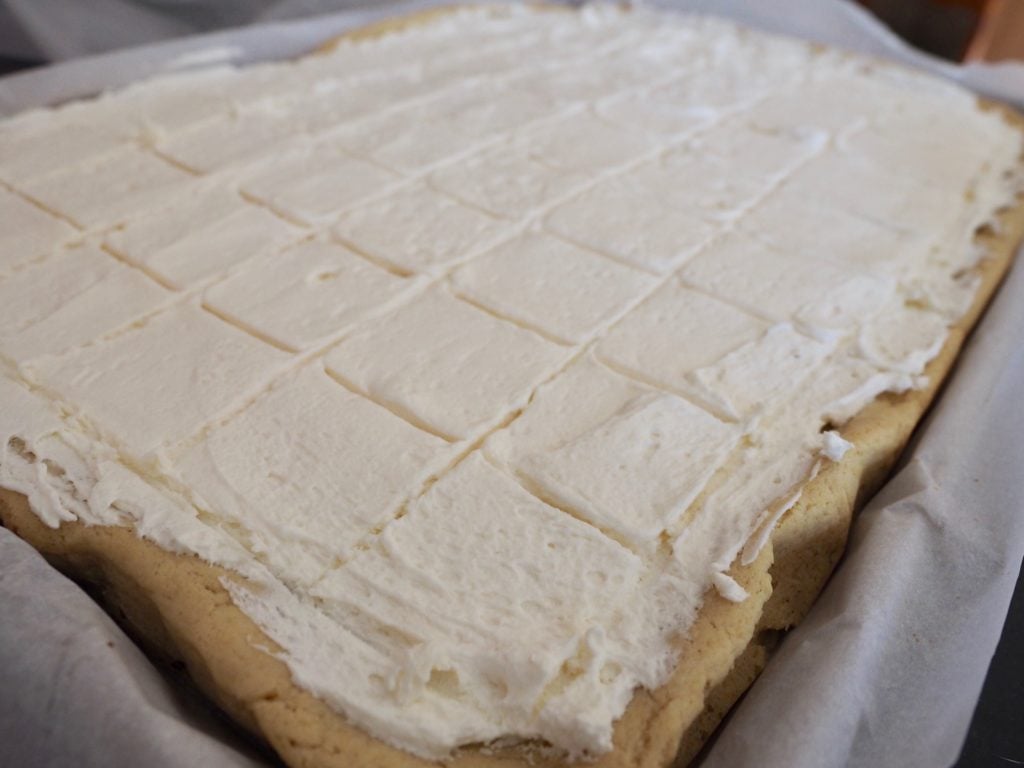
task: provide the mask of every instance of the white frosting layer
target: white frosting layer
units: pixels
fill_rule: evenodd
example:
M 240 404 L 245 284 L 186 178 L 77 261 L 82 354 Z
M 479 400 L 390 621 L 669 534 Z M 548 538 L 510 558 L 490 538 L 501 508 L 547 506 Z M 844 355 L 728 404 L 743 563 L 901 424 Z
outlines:
M 399 180 L 396 175 L 370 162 L 349 156 L 324 144 L 303 144 L 255 164 L 242 180 L 240 185 L 243 192 L 290 219 L 309 225 L 329 222 L 342 211 L 365 199 L 378 195 Z
M 234 189 L 219 184 L 205 183 L 191 189 L 189 195 L 173 198 L 128 222 L 105 236 L 105 242 L 112 251 L 175 288 L 188 288 L 222 275 L 245 260 L 275 253 L 288 243 L 307 235 L 263 208 L 246 202 Z
M 205 291 L 203 301 L 205 306 L 281 346 L 294 350 L 305 350 L 321 344 L 369 314 L 382 312 L 392 302 L 420 284 L 416 279 L 396 276 L 361 258 L 343 246 L 331 242 L 307 241 L 281 252 L 268 254 L 248 261 L 228 278 Z
M 550 231 L 570 241 L 618 261 L 659 274 L 666 273 L 704 246 L 715 234 L 714 226 L 700 217 L 699 213 L 676 209 L 670 205 L 670 194 L 679 181 L 666 180 L 660 185 L 656 179 L 646 177 L 642 168 L 638 173 L 615 177 L 591 187 L 553 211 L 545 223 Z
M 83 245 L 54 253 L 50 258 L 27 267 L 5 280 L 0 280 L 0 354 L 20 363 L 46 355 L 57 355 L 98 339 L 155 311 L 172 300 L 173 296 L 143 274 L 119 262 L 93 245 Z M 47 291 L 40 296 L 39 285 L 47 286 Z
M 247 161 L 256 160 L 271 148 L 285 143 L 293 134 L 295 127 L 293 123 L 282 116 L 274 114 L 266 114 L 263 119 L 254 119 L 257 114 L 228 114 L 215 116 L 183 131 L 172 133 L 154 145 L 161 154 L 198 173 L 204 173 L 239 165 Z
M 437 286 L 383 318 L 370 323 L 341 341 L 326 357 L 326 367 L 356 389 L 383 402 L 413 422 L 452 440 L 472 438 L 491 428 L 526 403 L 532 391 L 566 362 L 572 352 L 510 323 L 498 319 L 458 299 Z
M 27 378 L 62 399 L 116 445 L 138 459 L 190 436 L 270 379 L 270 375 L 287 362 L 289 356 L 249 336 L 190 303 L 182 303 L 117 336 L 52 357 L 41 358 L 23 367 Z
M 0 276 L 8 273 L 30 261 L 47 254 L 74 238 L 77 232 L 73 227 L 24 199 L 0 187 Z
M 126 145 L 113 152 L 97 156 L 81 164 L 62 168 L 42 178 L 20 181 L 15 185 L 31 198 L 50 210 L 58 212 L 83 229 L 97 230 L 124 223 L 160 203 L 190 194 L 191 177 L 183 171 L 159 158 L 132 145 Z
M 343 213 L 333 231 L 333 235 L 369 258 L 401 271 L 435 274 L 454 264 L 471 258 L 500 239 L 507 237 L 505 225 L 492 217 L 458 202 L 422 182 L 415 182 L 384 197 Z
M 24 181 L 42 178 L 50 174 L 88 163 L 123 147 L 127 142 L 127 137 L 111 125 L 94 125 L 82 119 L 89 110 L 85 108 L 68 107 L 63 110 L 65 119 L 54 123 L 44 111 L 28 113 L 5 122 L 0 132 L 0 179 Z
M 527 137 L 510 144 L 505 144 L 486 150 L 429 174 L 428 180 L 433 187 L 469 205 L 496 216 L 514 221 L 519 220 L 567 196 L 587 183 L 588 174 L 570 167 L 562 168 L 550 166 L 534 153 L 533 142 Z
M 709 588 L 736 602 L 748 596 L 728 573 L 734 561 L 750 562 L 820 467 L 855 449 L 841 434 L 842 424 L 880 394 L 914 387 L 976 291 L 974 230 L 1015 198 L 1021 134 L 966 93 L 927 77 L 704 20 L 591 6 L 577 14 L 498 9 L 455 12 L 428 25 L 290 63 L 174 75 L 83 102 L 0 121 L 0 485 L 24 493 L 43 522 L 129 525 L 159 545 L 235 569 L 253 583 L 227 585 L 234 600 L 281 648 L 294 680 L 379 739 L 427 758 L 443 758 L 462 744 L 534 737 L 579 757 L 611 749 L 614 725 L 639 687 L 659 687 L 679 662 L 672 639 L 689 629 Z
M 538 392 L 529 409 L 508 428 L 493 435 L 486 448 L 496 460 L 524 478 L 538 494 L 603 529 L 610 530 L 631 544 L 646 548 L 686 510 L 742 434 L 738 428 L 726 424 L 682 398 L 653 390 L 602 368 L 598 363 L 584 360 Z
M 564 666 L 578 660 L 582 667 L 576 674 L 596 677 L 612 673 L 605 653 L 582 653 L 587 638 L 603 638 L 623 628 L 645 567 L 639 558 L 597 530 L 539 501 L 476 453 L 464 460 L 410 507 L 407 514 L 386 529 L 372 547 L 357 554 L 348 567 L 334 570 L 311 591 L 333 607 L 330 612 L 384 649 L 399 663 L 391 684 L 398 709 L 407 703 L 442 700 L 458 714 L 444 720 L 448 738 L 456 742 L 488 741 L 510 730 L 552 740 L 572 735 L 575 724 L 561 712 L 537 721 L 512 702 L 528 700 L 542 703 L 553 682 L 567 675 Z M 486 591 L 491 598 L 481 601 L 479 592 Z
M 582 343 L 621 315 L 654 286 L 656 279 L 642 272 L 603 258 L 591 252 L 545 234 L 529 233 L 507 242 L 471 261 L 453 273 L 452 282 L 458 293 L 500 315 L 568 344 Z
M 520 78 L 517 83 L 494 82 L 485 77 L 456 83 L 457 87 L 441 91 L 436 95 L 341 128 L 331 138 L 354 154 L 368 156 L 382 165 L 400 172 L 416 172 L 467 153 L 467 149 L 495 142 L 506 134 L 539 119 L 557 114 L 563 104 L 546 98 L 542 92 L 528 87 L 529 78 Z M 467 77 L 474 72 L 474 66 L 467 61 Z M 408 126 L 417 126 L 415 131 L 408 130 Z
M 631 126 L 619 126 L 601 118 L 593 110 L 581 110 L 555 121 L 543 125 L 524 134 L 530 156 L 538 162 L 563 173 L 577 172 L 591 175 L 630 163 L 658 149 L 660 143 L 645 131 Z
M 893 300 L 894 282 L 821 261 L 795 258 L 764 246 L 757 240 L 739 235 L 729 235 L 710 246 L 684 266 L 679 273 L 682 280 L 691 286 L 720 298 L 769 321 L 791 321 L 809 335 L 824 341 L 841 338 Z
M 822 455 L 835 462 L 841 461 L 844 456 L 853 446 L 851 442 L 846 440 L 837 432 L 833 430 L 827 430 L 823 435 L 823 442 Z
M 243 411 L 212 430 L 175 463 L 174 474 L 196 494 L 197 506 L 223 516 L 246 533 L 247 545 L 287 583 L 311 584 L 334 564 L 333 558 L 348 558 L 353 546 L 396 513 L 408 492 L 450 461 L 451 450 L 443 440 L 419 431 L 381 407 L 337 385 L 315 363 L 292 375 Z
M 688 394 L 693 392 L 692 371 L 712 365 L 734 350 L 759 338 L 769 326 L 767 322 L 720 300 L 686 287 L 676 280 L 669 280 L 607 333 L 597 345 L 598 355 L 612 366 L 626 371 L 632 376 L 646 379 L 656 386 Z

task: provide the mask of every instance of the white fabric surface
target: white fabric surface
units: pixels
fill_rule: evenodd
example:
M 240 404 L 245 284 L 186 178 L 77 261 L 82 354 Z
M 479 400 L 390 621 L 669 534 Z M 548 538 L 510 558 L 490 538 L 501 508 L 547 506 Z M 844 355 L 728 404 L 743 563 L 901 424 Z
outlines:
M 58 61 L 200 33 L 209 30 L 306 17 L 369 5 L 365 0 L 91 0 L 84 2 L 76 0 L 0 0 L 0 55 Z
M 113 768 L 191 766 L 246 768 L 268 764 L 217 715 L 158 673 L 150 661 L 82 590 L 48 565 L 31 547 L 6 530 L 0 528 L 0 766 L 67 766 Z
M 901 469 L 855 522 L 848 556 L 803 625 L 790 634 L 707 755 L 706 766 L 785 768 L 792 766 L 938 766 L 951 764 L 958 754 L 1003 623 L 1024 550 L 1024 456 L 1024 354 L 1019 329 L 1024 327 L 1024 269 L 1016 268 L 974 337 Z M 87 596 L 6 531 L 0 530 L 0 765 L 207 766 L 218 768 L 264 764 L 274 758 L 256 755 L 204 709 L 178 694 Z M 249 61 L 298 55 L 345 28 L 429 2 L 377 3 L 372 9 L 208 35 L 72 62 L 0 80 L 0 114 L 100 90 L 157 72 L 222 61 Z M 856 7 L 837 0 L 667 0 L 656 4 L 728 15 L 757 26 L 881 55 L 926 68 L 986 93 L 1024 105 L 1024 67 L 1014 65 L 955 67 L 910 50 Z M 10 7 L 36 5 L 30 0 L 7 0 Z M 284 1 L 273 14 L 303 3 Z M 175 34 L 176 26 L 154 34 Z

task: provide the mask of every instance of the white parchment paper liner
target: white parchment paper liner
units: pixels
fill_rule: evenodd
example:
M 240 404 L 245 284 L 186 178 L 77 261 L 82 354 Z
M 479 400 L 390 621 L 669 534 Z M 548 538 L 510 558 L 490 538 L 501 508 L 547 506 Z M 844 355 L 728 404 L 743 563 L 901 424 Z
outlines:
M 804 623 L 791 633 L 734 714 L 705 759 L 714 768 L 821 766 L 943 766 L 957 758 L 1004 620 L 1024 552 L 1024 272 L 1018 264 L 969 343 L 942 396 L 892 480 L 855 521 L 847 557 Z M 273 758 L 257 754 L 208 710 L 173 687 L 84 593 L 57 573 L 25 544 L 0 528 L 0 764 L 224 768 L 273 764 Z M 218 63 L 239 63 L 296 56 L 352 26 L 435 3 L 413 0 L 352 10 L 311 20 L 278 23 L 191 38 L 66 63 L 0 79 L 0 114 L 93 93 L 153 74 Z M 1024 65 L 954 66 L 913 51 L 857 7 L 839 0 L 665 0 L 654 5 L 725 15 L 750 25 L 891 58 L 958 81 L 986 95 L 1024 106 Z

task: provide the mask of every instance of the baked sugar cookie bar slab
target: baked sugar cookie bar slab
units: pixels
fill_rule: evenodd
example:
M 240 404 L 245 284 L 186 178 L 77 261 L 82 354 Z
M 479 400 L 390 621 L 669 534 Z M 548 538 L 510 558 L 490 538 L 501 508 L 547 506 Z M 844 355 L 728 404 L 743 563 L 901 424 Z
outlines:
M 615 727 L 613 750 L 597 757 L 597 765 L 658 765 L 671 761 L 685 727 L 704 712 L 687 736 L 684 751 L 692 749 L 715 718 L 751 677 L 764 656 L 753 642 L 759 623 L 764 628 L 786 627 L 798 620 L 836 560 L 855 500 L 878 484 L 927 404 L 963 337 L 956 329 L 928 370 L 930 387 L 880 399 L 843 426 L 843 435 L 855 445 L 838 463 L 828 464 L 803 489 L 800 501 L 786 512 L 771 541 L 745 566 L 736 564 L 729 572 L 732 583 L 748 597 L 736 603 L 711 590 L 704 596 L 700 618 L 691 628 L 679 651 L 684 661 L 667 683 L 649 692 L 639 688 Z M 316 698 L 294 684 L 286 665 L 254 647 L 275 648 L 275 644 L 234 605 L 225 587 L 238 577 L 186 556 L 168 554 L 123 529 L 65 522 L 55 531 L 40 524 L 19 495 L 5 492 L 5 521 L 41 549 L 72 569 L 110 583 L 112 599 L 121 603 L 142 634 L 184 658 L 197 682 L 244 724 L 263 734 L 287 760 L 296 764 L 416 765 L 422 761 L 366 735 Z M 447 762 L 454 764 L 564 764 L 565 758 L 539 744 L 465 748 Z M 982 284 L 972 309 L 976 313 L 1003 271 L 1019 232 L 1019 215 L 1005 218 L 998 238 L 984 241 L 988 258 L 981 263 Z M 773 571 L 769 570 L 775 546 L 781 553 Z M 714 684 L 721 686 L 714 695 L 707 694 Z

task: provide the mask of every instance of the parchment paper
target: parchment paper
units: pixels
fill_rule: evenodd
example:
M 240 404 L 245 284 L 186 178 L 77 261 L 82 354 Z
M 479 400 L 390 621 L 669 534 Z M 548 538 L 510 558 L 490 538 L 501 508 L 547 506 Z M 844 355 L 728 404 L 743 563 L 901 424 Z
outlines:
M 785 768 L 804 766 L 943 766 L 957 757 L 1004 621 L 1024 550 L 1024 268 L 1018 264 L 967 347 L 944 392 L 894 477 L 855 521 L 847 557 L 804 623 L 788 636 L 705 757 L 706 766 Z M 166 680 L 81 590 L 56 572 L 24 543 L 0 528 L 0 765 L 148 766 L 154 768 L 230 768 L 275 764 L 204 706 Z M 98 91 L 154 73 L 214 63 L 245 62 L 298 55 L 347 28 L 431 2 L 374 3 L 373 8 L 186 39 L 67 63 L 0 80 L 0 114 Z M 759 27 L 896 59 L 959 81 L 984 93 L 1024 106 L 1024 67 L 1015 65 L 956 67 L 910 50 L 865 13 L 841 0 L 667 0 L 656 5 L 722 14 Z

